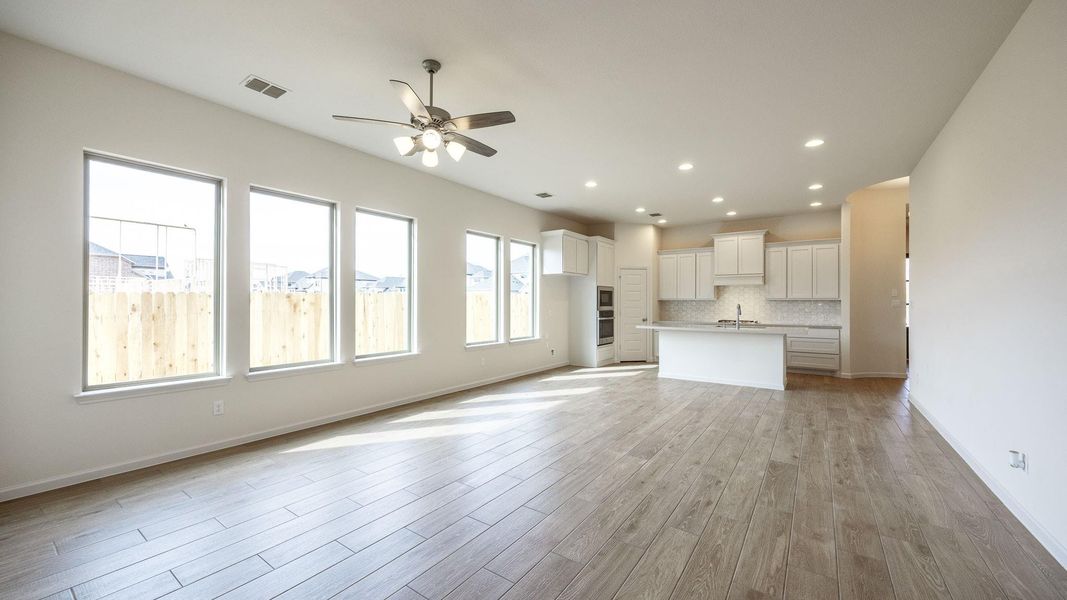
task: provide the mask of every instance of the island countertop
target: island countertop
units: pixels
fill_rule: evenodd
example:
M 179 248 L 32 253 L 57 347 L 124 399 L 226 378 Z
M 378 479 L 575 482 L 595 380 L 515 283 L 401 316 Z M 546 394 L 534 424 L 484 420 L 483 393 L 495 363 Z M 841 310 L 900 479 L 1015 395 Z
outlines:
M 788 334 L 790 329 L 795 329 L 800 326 L 788 327 L 784 326 L 744 325 L 739 330 L 731 325 L 704 324 L 694 323 L 672 323 L 654 322 L 647 325 L 638 325 L 637 328 L 659 331 L 682 331 L 724 334 L 750 334 L 783 336 Z

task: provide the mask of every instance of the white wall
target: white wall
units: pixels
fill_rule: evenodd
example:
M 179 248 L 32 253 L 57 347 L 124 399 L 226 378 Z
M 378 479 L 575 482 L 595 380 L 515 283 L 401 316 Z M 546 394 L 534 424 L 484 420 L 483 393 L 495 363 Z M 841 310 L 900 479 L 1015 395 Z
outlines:
M 826 209 L 797 214 L 753 219 L 714 221 L 692 225 L 670 227 L 663 230 L 661 250 L 712 246 L 711 236 L 718 233 L 767 229 L 766 242 L 792 241 L 839 238 L 841 233 L 840 211 L 836 209 Z
M 1061 0 L 1034 0 L 911 175 L 912 337 L 912 394 L 915 401 L 1057 557 L 1067 565 L 1067 510 L 1063 510 L 1067 489 L 1067 377 L 1067 316 L 1064 311 L 1067 292 L 1067 115 L 1067 4 Z M 1028 473 L 1008 467 L 1009 449 L 1026 451 L 1032 464 Z
M 906 377 L 905 282 L 906 224 L 908 189 L 904 187 L 891 189 L 864 189 L 851 194 L 847 200 L 849 246 L 842 251 L 850 253 L 845 267 L 849 272 L 849 292 L 844 298 L 845 309 L 848 313 L 849 360 L 843 374 L 854 377 Z
M 168 455 L 348 413 L 567 361 L 567 278 L 543 277 L 541 291 L 542 341 L 476 350 L 464 349 L 464 231 L 467 227 L 528 240 L 539 240 L 539 231 L 564 227 L 583 232 L 583 226 L 313 137 L 0 33 L 0 198 L 2 202 L 0 270 L 0 319 L 0 499 L 69 482 L 105 470 L 115 471 Z M 223 177 L 226 181 L 226 372 L 235 376 L 227 386 L 86 405 L 76 403 L 81 374 L 83 211 L 82 158 L 85 147 Z M 353 281 L 353 209 L 363 206 L 414 216 L 418 225 L 418 271 L 419 357 L 372 366 L 346 365 L 338 370 L 252 383 L 243 378 L 248 366 L 248 185 L 257 184 L 330 199 L 340 203 L 342 301 L 340 305 L 342 360 L 352 356 L 354 299 L 346 283 Z M 226 415 L 213 418 L 210 407 L 214 398 L 226 399 Z

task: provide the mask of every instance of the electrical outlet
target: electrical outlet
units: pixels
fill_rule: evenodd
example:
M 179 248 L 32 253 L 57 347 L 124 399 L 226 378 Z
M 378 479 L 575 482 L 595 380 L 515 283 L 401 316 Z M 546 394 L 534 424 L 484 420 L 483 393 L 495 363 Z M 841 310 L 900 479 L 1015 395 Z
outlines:
M 213 415 L 218 416 L 223 415 L 225 411 L 223 399 L 216 399 L 213 403 Z
M 553 347 L 550 351 L 551 356 L 555 356 L 556 351 Z
M 1026 472 L 1027 470 L 1027 461 L 1026 454 L 1022 452 L 1014 450 L 1010 450 L 1009 453 L 1011 459 L 1010 466 L 1013 468 L 1020 469 Z
M 486 360 L 483 356 L 481 359 L 481 366 L 483 366 L 483 368 L 486 364 Z

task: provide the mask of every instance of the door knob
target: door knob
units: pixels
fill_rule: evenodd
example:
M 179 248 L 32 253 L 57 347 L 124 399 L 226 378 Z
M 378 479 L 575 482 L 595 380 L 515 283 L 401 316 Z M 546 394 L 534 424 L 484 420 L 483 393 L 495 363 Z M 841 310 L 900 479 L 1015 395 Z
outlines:
M 642 318 L 641 321 L 643 322 L 647 322 L 647 318 Z

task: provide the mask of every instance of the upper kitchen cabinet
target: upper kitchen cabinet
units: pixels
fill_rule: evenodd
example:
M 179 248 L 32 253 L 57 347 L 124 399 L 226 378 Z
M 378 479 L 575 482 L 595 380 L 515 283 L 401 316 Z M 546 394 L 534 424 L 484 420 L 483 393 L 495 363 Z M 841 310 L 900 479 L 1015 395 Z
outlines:
M 839 286 L 840 275 L 839 242 L 790 242 L 776 244 L 766 249 L 766 274 L 765 295 L 766 299 L 783 300 L 789 299 L 804 300 L 836 300 L 840 298 Z
M 770 299 L 788 299 L 787 275 L 788 271 L 787 264 L 787 247 L 768 247 L 765 252 L 765 298 Z
M 839 244 L 823 244 L 821 245 L 813 245 L 813 299 L 839 299 L 840 295 L 839 288 L 840 273 Z
M 590 266 L 589 262 L 589 240 L 587 236 L 566 230 L 542 231 L 542 248 L 543 274 L 588 275 Z
M 607 286 L 614 287 L 616 282 L 615 273 L 615 262 L 614 260 L 615 250 L 613 242 L 604 238 L 594 238 L 590 241 L 595 241 L 596 255 L 596 278 L 598 286 Z
M 714 249 L 715 285 L 760 285 L 764 283 L 764 242 L 766 230 L 714 235 Z
M 689 250 L 663 251 L 659 256 L 659 300 L 669 300 L 715 299 L 714 276 L 714 253 L 709 249 L 693 249 Z

